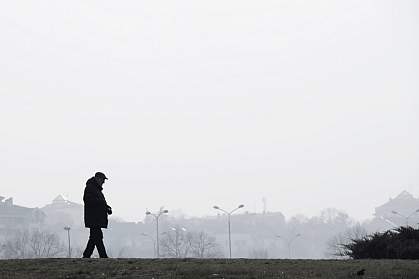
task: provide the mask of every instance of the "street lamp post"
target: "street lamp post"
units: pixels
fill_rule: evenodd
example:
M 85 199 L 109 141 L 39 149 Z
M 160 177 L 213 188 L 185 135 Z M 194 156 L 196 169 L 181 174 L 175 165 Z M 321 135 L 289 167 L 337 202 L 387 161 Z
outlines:
M 158 213 L 153 213 L 149 211 L 146 211 L 146 215 L 149 215 L 153 216 L 156 222 L 156 246 L 157 258 L 161 257 L 160 256 L 159 251 L 159 220 L 160 216 L 166 213 L 168 213 L 168 210 L 164 210 L 161 207 Z
M 227 214 L 228 220 L 228 227 L 229 245 L 229 256 L 230 260 L 232 258 L 231 245 L 231 217 L 232 213 L 233 213 L 237 210 L 244 207 L 243 203 L 236 208 L 229 212 L 223 209 L 218 206 L 213 206 L 214 209 L 219 210 Z
M 67 227 L 63 227 L 65 228 L 63 229 L 67 231 L 68 239 L 68 258 L 71 258 L 71 251 L 70 236 L 70 229 L 71 229 L 69 226 L 65 226 Z
M 414 211 L 410 214 L 406 216 L 406 215 L 401 214 L 398 212 L 394 210 L 392 212 L 393 214 L 398 215 L 404 218 L 405 218 L 406 222 L 406 226 L 409 227 L 409 218 L 415 214 L 419 212 L 419 209 L 418 209 Z
M 278 235 L 277 236 L 277 237 L 285 240 L 287 244 L 288 250 L 288 254 L 290 259 L 291 257 L 291 245 L 293 241 L 297 238 L 301 236 L 302 235 L 298 233 L 296 234 L 290 238 L 286 238 L 282 236 Z

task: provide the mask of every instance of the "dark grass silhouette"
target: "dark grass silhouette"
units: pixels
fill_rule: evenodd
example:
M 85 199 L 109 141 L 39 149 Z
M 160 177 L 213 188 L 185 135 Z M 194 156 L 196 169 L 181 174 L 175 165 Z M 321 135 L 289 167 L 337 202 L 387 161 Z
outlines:
M 29 260 L 0 260 L 0 278 L 5 279 L 20 278 L 18 279 L 81 278 L 140 278 L 171 279 L 226 278 L 285 279 L 325 278 L 329 279 L 358 278 L 375 278 L 386 279 L 395 278 L 414 279 L 419 278 L 419 261 L 403 260 L 295 260 L 233 259 L 231 261 L 224 259 L 94 259 L 33 259 Z M 365 268 L 367 275 L 357 275 L 357 271 L 360 271 Z

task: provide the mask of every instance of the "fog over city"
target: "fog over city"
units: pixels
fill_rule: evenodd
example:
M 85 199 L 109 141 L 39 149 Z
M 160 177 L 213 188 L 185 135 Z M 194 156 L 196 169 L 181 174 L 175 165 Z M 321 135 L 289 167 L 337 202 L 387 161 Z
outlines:
M 162 205 L 171 213 L 182 212 L 188 216 L 217 215 L 214 205 L 230 210 L 244 203 L 240 212 L 282 212 L 287 219 L 298 214 L 314 217 L 326 208 L 337 208 L 358 220 L 371 219 L 375 208 L 404 191 L 419 197 L 419 36 L 419 2 L 414 0 L 398 1 L 381 0 L 321 1 L 270 0 L 262 1 L 235 0 L 225 1 L 87 1 L 6 1 L 0 5 L 0 160 L 1 176 L 0 196 L 14 197 L 14 203 L 29 207 L 43 207 L 60 194 L 81 205 L 86 180 L 100 170 L 110 178 L 104 185 L 104 192 L 114 215 L 127 221 L 144 220 L 146 210 L 158 210 Z

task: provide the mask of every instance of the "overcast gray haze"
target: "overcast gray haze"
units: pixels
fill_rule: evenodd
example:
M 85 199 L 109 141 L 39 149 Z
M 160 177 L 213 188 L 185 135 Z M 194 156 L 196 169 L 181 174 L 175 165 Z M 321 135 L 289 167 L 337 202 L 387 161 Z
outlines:
M 419 117 L 419 1 L 358 0 L 344 1 L 270 1 L 226 0 L 196 1 L 76 1 L 3 1 L 0 5 L 0 167 L 1 177 L 0 196 L 13 197 L 16 204 L 34 207 L 45 205 L 60 193 L 81 204 L 86 180 L 97 171 L 102 171 L 110 178 L 104 186 L 105 194 L 116 215 L 130 221 L 143 220 L 145 209 L 156 210 L 163 205 L 170 211 L 180 209 L 188 216 L 215 215 L 214 204 L 230 209 L 243 202 L 249 212 L 262 211 L 262 198 L 267 197 L 267 210 L 283 212 L 287 218 L 299 213 L 311 216 L 328 207 L 335 207 L 358 219 L 372 218 L 374 208 L 405 190 L 419 197 Z

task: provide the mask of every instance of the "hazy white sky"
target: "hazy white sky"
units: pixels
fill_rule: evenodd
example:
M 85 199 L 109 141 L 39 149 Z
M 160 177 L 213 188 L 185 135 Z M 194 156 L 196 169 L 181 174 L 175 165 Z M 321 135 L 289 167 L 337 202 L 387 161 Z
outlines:
M 162 205 L 171 210 L 180 208 L 188 215 L 216 214 L 212 208 L 215 203 L 228 210 L 243 202 L 249 211 L 262 211 L 262 197 L 267 197 L 268 211 L 282 211 L 287 217 L 298 213 L 313 215 L 327 207 L 336 207 L 357 218 L 369 218 L 377 206 L 405 189 L 419 196 L 419 114 L 419 2 L 414 0 L 396 1 L 382 0 L 320 1 L 277 0 L 255 1 L 241 0 L 117 1 L 17 1 L 0 3 L 0 196 L 13 196 L 17 205 L 42 206 L 61 193 L 81 203 L 85 180 L 100 169 L 109 176 L 104 192 L 116 215 L 129 220 L 143 220 L 145 208 L 156 210 Z

